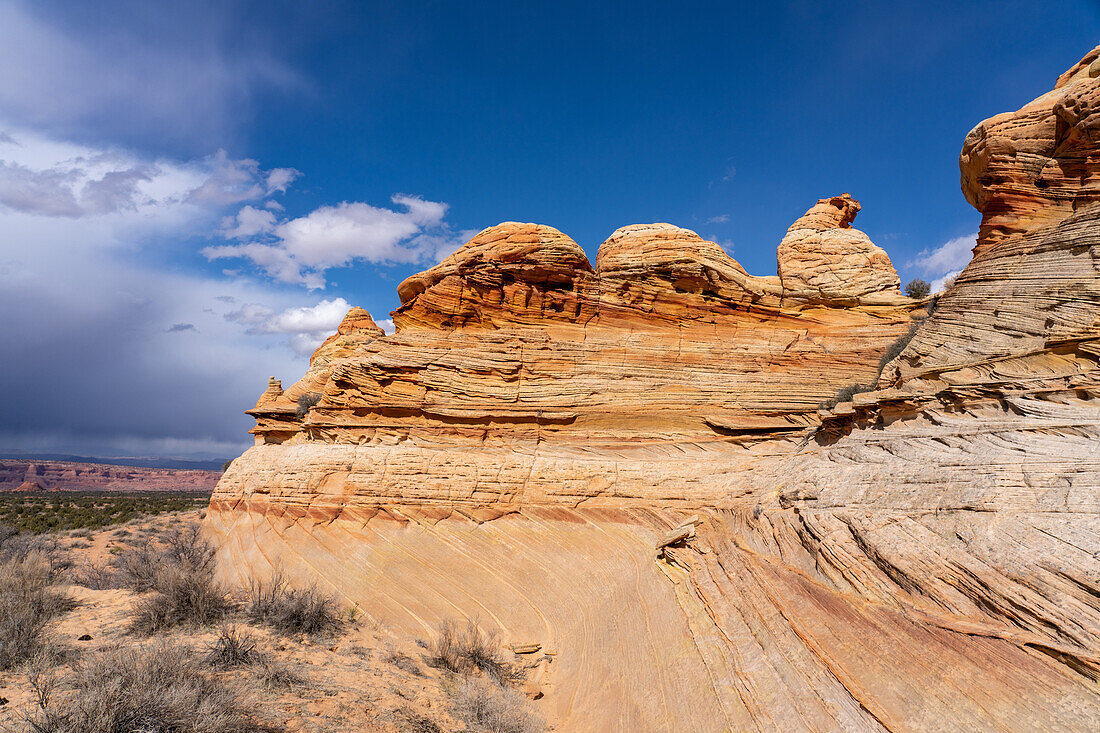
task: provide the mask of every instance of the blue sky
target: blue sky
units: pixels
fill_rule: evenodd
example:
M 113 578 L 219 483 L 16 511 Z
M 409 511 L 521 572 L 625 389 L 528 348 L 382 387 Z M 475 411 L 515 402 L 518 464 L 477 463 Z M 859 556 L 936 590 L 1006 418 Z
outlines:
M 436 262 L 473 232 L 506 219 L 550 224 L 570 235 L 590 253 L 619 225 L 671 221 L 719 242 L 753 274 L 774 274 L 776 246 L 787 226 L 819 198 L 848 191 L 864 204 L 856 225 L 887 250 L 902 276 L 934 280 L 965 265 L 979 218 L 959 193 L 957 158 L 964 136 L 979 120 L 1019 106 L 1051 88 L 1056 77 L 1100 41 L 1100 6 L 1096 2 L 708 3 L 34 2 L 0 0 L 0 309 L 0 358 L 11 393 L 0 449 L 126 455 L 231 456 L 248 444 L 246 409 L 272 373 L 291 383 L 304 369 L 306 355 L 350 304 L 365 306 L 382 322 L 397 304 L 396 283 Z

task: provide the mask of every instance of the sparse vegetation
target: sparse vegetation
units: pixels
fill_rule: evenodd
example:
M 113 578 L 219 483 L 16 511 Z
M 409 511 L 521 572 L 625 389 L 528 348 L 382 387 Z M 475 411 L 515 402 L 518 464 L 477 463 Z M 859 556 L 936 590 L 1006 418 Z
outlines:
M 432 719 L 415 711 L 408 707 L 403 707 L 394 712 L 393 716 L 399 727 L 399 729 L 405 733 L 445 733 L 444 729 Z
M 514 689 L 479 678 L 468 678 L 463 680 L 452 698 L 452 713 L 467 725 L 469 730 L 487 733 L 536 733 L 545 730 L 545 722 L 530 709 L 524 696 Z
M 841 388 L 834 397 L 820 403 L 820 407 L 824 409 L 831 409 L 844 402 L 851 401 L 854 395 L 874 390 L 875 388 L 873 384 L 868 385 L 856 383 Z
M 35 733 L 122 733 L 126 732 L 189 733 L 243 733 L 265 730 L 253 714 L 255 703 L 229 680 L 210 676 L 192 653 L 184 647 L 158 642 L 148 647 L 113 647 L 77 660 L 65 690 L 44 689 L 38 695 L 37 709 L 28 714 L 26 722 Z M 39 679 L 36 684 L 44 688 L 57 682 Z
M 501 658 L 498 637 L 494 634 L 484 632 L 476 621 L 470 620 L 462 631 L 454 620 L 446 620 L 441 624 L 438 636 L 428 645 L 429 656 L 426 660 L 431 666 L 446 670 L 458 676 L 457 685 L 450 688 L 453 715 L 467 724 L 468 730 L 486 733 L 532 733 L 545 730 L 545 723 L 530 709 L 524 696 L 513 688 L 511 684 L 523 679 L 523 672 Z
M 252 665 L 264 661 L 266 657 L 258 650 L 258 643 L 255 636 L 234 626 L 225 626 L 220 629 L 217 638 L 208 651 L 206 658 L 206 662 L 213 667 L 219 669 L 228 669 Z
M 360 629 L 353 609 L 312 588 L 298 591 L 280 577 L 254 587 L 252 595 L 234 599 L 213 582 L 213 554 L 198 533 L 199 512 L 132 521 L 124 526 L 40 534 L 20 533 L 0 525 L 0 616 L 0 654 L 15 661 L 5 664 L 3 685 L 30 692 L 18 705 L 0 699 L 0 729 L 54 733 L 114 731 L 178 733 L 262 730 L 268 704 L 278 700 L 280 716 L 317 718 L 335 726 L 347 721 L 349 707 L 371 700 L 362 722 L 366 728 L 434 733 L 464 728 L 457 715 L 466 715 L 465 731 L 540 730 L 502 726 L 531 719 L 522 695 L 512 692 L 517 679 L 494 638 L 475 627 L 455 629 L 461 673 L 436 674 L 425 665 L 427 654 L 372 625 Z M 97 596 L 94 590 L 73 591 L 82 601 L 76 612 L 55 583 L 61 580 L 90 588 L 126 590 Z M 508 690 L 504 693 L 465 694 L 467 679 Z M 127 624 L 143 638 L 118 638 L 113 630 Z M 242 704 L 226 709 L 219 691 L 229 687 L 228 699 Z M 328 634 L 322 644 L 307 643 L 303 635 Z M 52 626 L 64 616 L 55 634 Z
M 428 663 L 436 667 L 459 673 L 465 673 L 471 670 L 477 670 L 499 683 L 515 678 L 517 674 L 501 657 L 499 651 L 499 638 L 494 634 L 485 634 L 475 620 L 469 621 L 464 631 L 460 631 L 454 620 L 445 620 L 440 627 L 439 635 L 429 649 L 430 655 Z
M 841 403 L 851 401 L 854 395 L 875 390 L 878 386 L 878 382 L 886 366 L 904 351 L 916 334 L 921 322 L 913 322 L 907 331 L 890 344 L 879 360 L 877 372 L 873 381 L 868 384 L 854 383 L 841 388 L 834 397 L 820 403 L 819 407 L 823 409 L 832 409 Z
M 308 413 L 311 408 L 319 403 L 322 397 L 320 393 L 314 392 L 301 395 L 297 400 L 296 417 L 300 419 L 304 418 Z
M 385 656 L 385 660 L 396 667 L 416 676 L 423 676 L 424 672 L 416 661 L 404 653 L 390 649 Z
M 924 280 L 919 278 L 915 278 L 905 285 L 905 293 L 908 297 L 913 299 L 922 300 L 928 296 L 930 292 L 930 284 Z
M 874 384 L 876 384 L 886 365 L 900 355 L 913 339 L 920 325 L 920 322 L 913 322 L 907 332 L 898 337 L 885 351 L 880 359 Z
M 141 552 L 132 550 L 120 556 L 118 564 L 122 582 L 134 590 L 149 589 L 153 593 L 137 603 L 131 623 L 131 630 L 148 635 L 172 627 L 182 625 L 205 625 L 219 622 L 233 606 L 227 592 L 214 580 L 214 550 L 198 536 L 197 527 L 189 531 L 169 533 L 165 547 L 152 555 L 147 548 Z
M 0 522 L 20 533 L 39 533 L 85 529 L 97 529 L 110 525 L 124 523 L 141 516 L 192 510 L 209 504 L 209 494 L 177 492 L 148 492 L 129 494 L 108 492 L 0 492 Z
M 284 634 L 298 634 L 317 635 L 337 631 L 342 625 L 336 601 L 313 587 L 302 589 L 292 588 L 281 574 L 277 573 L 267 581 L 253 581 L 250 587 L 246 613 L 252 621 L 265 624 Z
M 72 608 L 73 604 L 66 596 L 50 588 L 52 571 L 50 560 L 42 552 L 32 551 L 20 557 L 10 556 L 0 560 L 0 670 L 7 670 L 36 656 L 46 653 L 50 644 L 46 625 L 55 617 Z

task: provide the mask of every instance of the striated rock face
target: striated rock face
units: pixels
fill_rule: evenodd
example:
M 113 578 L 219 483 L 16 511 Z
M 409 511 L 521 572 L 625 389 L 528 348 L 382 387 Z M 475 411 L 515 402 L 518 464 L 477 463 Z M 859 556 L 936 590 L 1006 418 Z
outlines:
M 840 196 L 821 200 L 791 226 L 779 246 L 777 254 L 778 274 L 787 296 L 811 300 L 838 301 L 871 297 L 896 296 L 900 280 L 885 251 L 873 244 L 866 234 L 852 227 L 851 223 L 861 208 L 859 203 L 846 193 Z
M 169 469 L 58 461 L 23 459 L 0 459 L 0 491 L 69 491 L 92 490 L 117 491 L 182 491 L 211 492 L 221 476 L 220 472 L 186 469 Z
M 272 386 L 261 400 L 256 446 L 234 462 L 215 491 L 207 521 L 227 578 L 240 581 L 275 567 L 322 583 L 393 628 L 424 636 L 443 618 L 464 615 L 500 629 L 506 641 L 553 650 L 532 689 L 559 730 L 1095 730 L 1100 724 L 1100 417 L 1098 404 L 1100 204 L 1090 205 L 1088 155 L 1084 176 L 1060 189 L 1067 201 L 980 174 L 967 194 L 987 218 L 1015 214 L 983 228 L 974 260 L 868 392 L 828 410 L 816 406 L 845 384 L 876 382 L 879 357 L 910 326 L 913 304 L 897 294 L 897 276 L 883 253 L 849 226 L 859 205 L 845 196 L 822 200 L 791 228 L 778 253 L 780 277 L 751 277 L 716 245 L 667 223 L 624 227 L 601 245 L 593 268 L 573 241 L 550 227 L 510 223 L 486 230 L 440 265 L 403 283 L 395 336 L 364 333 L 360 342 L 286 390 Z M 1072 88 L 1077 100 L 1092 92 L 1091 54 L 1049 94 L 1016 114 L 1043 120 Z M 323 394 L 301 419 L 293 415 L 298 393 Z M 964 189 L 973 152 L 972 133 L 963 152 Z M 1033 145 L 1051 146 L 1035 127 Z
M 1016 111 L 998 115 L 982 122 L 967 135 L 960 158 L 962 188 L 967 200 L 983 214 L 979 242 L 990 244 L 1003 238 L 1057 222 L 1087 203 L 1100 200 L 1100 179 L 1097 175 L 1097 156 L 1100 151 L 1100 87 L 1096 80 L 1100 74 L 1097 64 L 1100 54 L 1095 49 L 1059 78 L 1055 88 Z

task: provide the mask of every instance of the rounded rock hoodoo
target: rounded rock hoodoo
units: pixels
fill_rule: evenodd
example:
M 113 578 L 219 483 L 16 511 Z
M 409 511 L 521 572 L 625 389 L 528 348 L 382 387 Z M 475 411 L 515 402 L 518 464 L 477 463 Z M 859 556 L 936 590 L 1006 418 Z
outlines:
M 470 326 L 495 327 L 512 324 L 523 325 L 545 320 L 577 319 L 581 314 L 577 293 L 592 282 L 592 268 L 584 251 L 575 241 L 555 228 L 531 223 L 506 222 L 484 230 L 435 267 L 408 278 L 398 286 L 402 306 L 392 313 L 396 328 L 454 328 Z
M 874 244 L 865 233 L 852 227 L 852 222 L 860 210 L 860 203 L 845 192 L 839 196 L 822 199 L 791 225 L 777 249 L 777 271 L 786 297 L 810 301 L 839 301 L 862 300 L 870 296 L 897 296 L 900 280 L 886 252 Z

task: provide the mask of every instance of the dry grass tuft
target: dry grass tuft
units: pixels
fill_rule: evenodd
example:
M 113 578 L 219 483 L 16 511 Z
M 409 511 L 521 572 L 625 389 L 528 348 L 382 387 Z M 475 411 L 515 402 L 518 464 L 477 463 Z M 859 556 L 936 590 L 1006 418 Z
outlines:
M 10 557 L 0 561 L 0 670 L 7 670 L 34 657 L 45 654 L 50 644 L 46 628 L 50 620 L 72 608 L 73 601 L 50 588 L 52 569 L 49 559 L 41 552 L 33 551 L 21 558 Z
M 398 668 L 415 676 L 424 677 L 424 671 L 414 659 L 399 651 L 391 649 L 384 655 L 384 660 Z
M 546 729 L 546 724 L 529 706 L 525 697 L 514 689 L 481 678 L 465 678 L 454 694 L 452 701 L 452 713 L 467 725 L 468 730 L 483 733 L 539 733 Z
M 284 664 L 276 661 L 271 660 L 262 662 L 254 667 L 254 678 L 269 690 L 276 690 L 297 687 L 307 686 L 310 682 L 308 678 Z
M 498 636 L 494 633 L 484 633 L 475 620 L 468 621 L 465 631 L 460 631 L 455 621 L 447 619 L 441 624 L 439 635 L 430 646 L 428 663 L 432 666 L 458 673 L 466 673 L 476 670 L 484 674 L 499 684 L 521 678 L 521 673 L 506 662 L 500 657 Z
M 258 649 L 258 642 L 255 636 L 234 626 L 221 627 L 217 638 L 211 646 L 205 658 L 207 663 L 217 669 L 228 669 L 253 665 L 266 661 L 266 655 Z
M 246 613 L 251 620 L 267 625 L 283 634 L 297 634 L 318 635 L 339 630 L 342 624 L 335 600 L 313 587 L 300 590 L 292 588 L 281 575 L 276 574 L 268 581 L 253 581 L 250 587 Z
M 418 712 L 407 706 L 394 711 L 392 718 L 399 730 L 405 733 L 445 733 L 445 729 L 429 717 Z
M 146 648 L 115 647 L 94 654 L 75 663 L 65 692 L 50 689 L 39 695 L 37 709 L 27 716 L 27 725 L 37 733 L 242 733 L 266 730 L 253 716 L 254 702 L 231 682 L 213 677 L 204 671 L 192 653 L 181 647 L 158 643 Z

